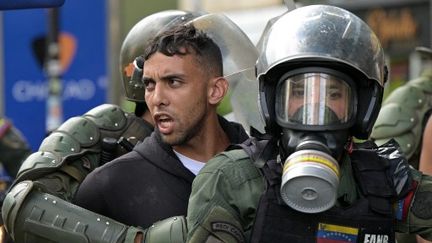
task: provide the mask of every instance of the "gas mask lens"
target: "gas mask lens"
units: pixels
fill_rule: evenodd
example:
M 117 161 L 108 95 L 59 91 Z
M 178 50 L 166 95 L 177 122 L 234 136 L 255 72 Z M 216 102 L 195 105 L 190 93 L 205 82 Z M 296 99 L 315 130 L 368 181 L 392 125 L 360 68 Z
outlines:
M 325 73 L 303 73 L 283 78 L 279 82 L 276 97 L 276 115 L 278 123 L 284 127 L 296 126 L 300 125 L 307 126 L 329 126 L 345 124 L 350 121 L 353 115 L 353 109 L 354 99 L 350 87 L 347 82 L 333 75 Z

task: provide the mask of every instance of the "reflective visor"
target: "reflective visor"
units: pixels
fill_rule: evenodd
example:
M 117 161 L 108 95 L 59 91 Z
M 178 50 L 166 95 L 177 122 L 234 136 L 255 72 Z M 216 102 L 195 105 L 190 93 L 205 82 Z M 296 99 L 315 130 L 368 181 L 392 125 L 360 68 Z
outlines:
M 289 77 L 285 80 L 281 80 L 278 86 L 276 98 L 276 114 L 278 122 L 283 126 L 289 125 L 333 126 L 340 127 L 339 125 L 345 124 L 349 122 L 353 115 L 353 107 L 356 102 L 352 94 L 351 89 L 348 83 L 341 79 L 332 75 L 324 73 L 304 73 Z

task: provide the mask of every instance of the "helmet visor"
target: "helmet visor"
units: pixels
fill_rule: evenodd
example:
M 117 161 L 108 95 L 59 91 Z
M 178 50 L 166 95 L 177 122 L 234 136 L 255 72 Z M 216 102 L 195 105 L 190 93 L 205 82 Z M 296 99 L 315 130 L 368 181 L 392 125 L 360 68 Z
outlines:
M 188 23 L 191 24 L 197 29 L 206 33 L 218 46 L 220 48 L 223 59 L 223 75 L 230 83 L 231 87 L 235 86 L 240 79 L 247 78 L 243 75 L 248 75 L 248 72 L 254 75 L 254 69 L 256 61 L 258 57 L 258 51 L 256 48 L 244 32 L 229 18 L 222 14 L 207 14 L 194 19 Z
M 306 126 L 307 127 L 341 128 L 341 125 L 348 124 L 352 119 L 354 111 L 353 107 L 356 102 L 351 90 L 349 83 L 333 75 L 324 73 L 301 73 L 281 80 L 276 91 L 276 117 L 279 124 L 283 127 L 293 128 Z
M 263 133 L 264 131 L 264 121 L 259 110 L 257 98 L 258 98 L 258 83 L 255 77 L 255 64 L 258 57 L 258 51 L 254 45 L 244 32 L 230 19 L 223 14 L 207 14 L 197 18 L 189 22 L 197 29 L 206 33 L 219 47 L 221 51 L 223 59 L 223 75 L 228 81 L 232 92 L 231 99 L 231 103 L 236 121 L 240 122 L 247 131 L 251 126 Z

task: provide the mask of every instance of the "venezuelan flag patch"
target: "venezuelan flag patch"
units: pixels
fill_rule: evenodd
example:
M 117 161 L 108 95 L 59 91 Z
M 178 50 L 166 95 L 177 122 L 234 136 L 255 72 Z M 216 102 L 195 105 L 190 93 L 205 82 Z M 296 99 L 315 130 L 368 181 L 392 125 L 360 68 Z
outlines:
M 396 219 L 400 221 L 405 221 L 409 212 L 413 198 L 414 198 L 414 194 L 416 190 L 417 184 L 418 183 L 414 181 L 412 184 L 411 190 L 410 191 L 405 198 L 404 198 L 400 200 L 396 203 L 394 205 L 394 211 Z
M 319 223 L 317 233 L 317 243 L 354 243 L 357 241 L 357 237 L 360 229 L 351 227 L 335 225 L 331 224 Z

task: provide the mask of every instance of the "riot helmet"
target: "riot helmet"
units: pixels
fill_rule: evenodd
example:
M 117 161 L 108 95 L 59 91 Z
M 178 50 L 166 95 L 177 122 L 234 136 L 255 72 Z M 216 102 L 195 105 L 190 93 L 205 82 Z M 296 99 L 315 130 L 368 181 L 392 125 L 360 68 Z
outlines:
M 200 13 L 193 13 L 177 10 L 165 10 L 145 17 L 133 26 L 126 36 L 122 44 L 120 54 L 120 70 L 125 96 L 127 100 L 139 103 L 145 103 L 144 96 L 145 89 L 142 78 L 143 59 L 139 57 L 143 55 L 144 51 L 151 39 L 155 37 L 160 32 L 177 24 L 185 23 L 201 15 Z
M 277 125 L 292 129 L 314 130 L 318 131 L 351 128 L 351 135 L 361 138 L 367 138 L 371 131 L 380 107 L 384 85 L 387 75 L 383 50 L 377 37 L 365 22 L 353 14 L 341 8 L 323 5 L 312 5 L 295 9 L 279 17 L 262 37 L 260 55 L 257 62 L 256 69 L 260 92 L 260 103 L 267 129 L 273 130 Z M 338 92 L 345 95 L 344 117 L 337 119 L 337 115 L 327 105 L 332 102 L 331 94 L 335 94 L 331 86 L 339 88 Z M 301 91 L 304 105 L 294 115 L 294 106 L 298 99 Z M 318 91 L 321 92 L 320 102 L 313 102 L 312 92 L 318 92 L 317 85 L 323 88 Z
M 256 66 L 256 72 L 259 85 L 259 98 L 262 115 L 265 119 L 267 131 L 280 138 L 278 142 L 280 146 L 279 157 L 283 161 L 283 168 L 280 193 L 284 202 L 296 210 L 307 213 L 315 213 L 322 212 L 332 207 L 335 203 L 339 184 L 339 165 L 352 136 L 366 140 L 370 133 L 380 108 L 384 86 L 387 76 L 384 53 L 379 40 L 367 24 L 353 14 L 341 8 L 323 5 L 311 5 L 292 10 L 278 17 L 263 34 L 260 43 L 260 54 Z

